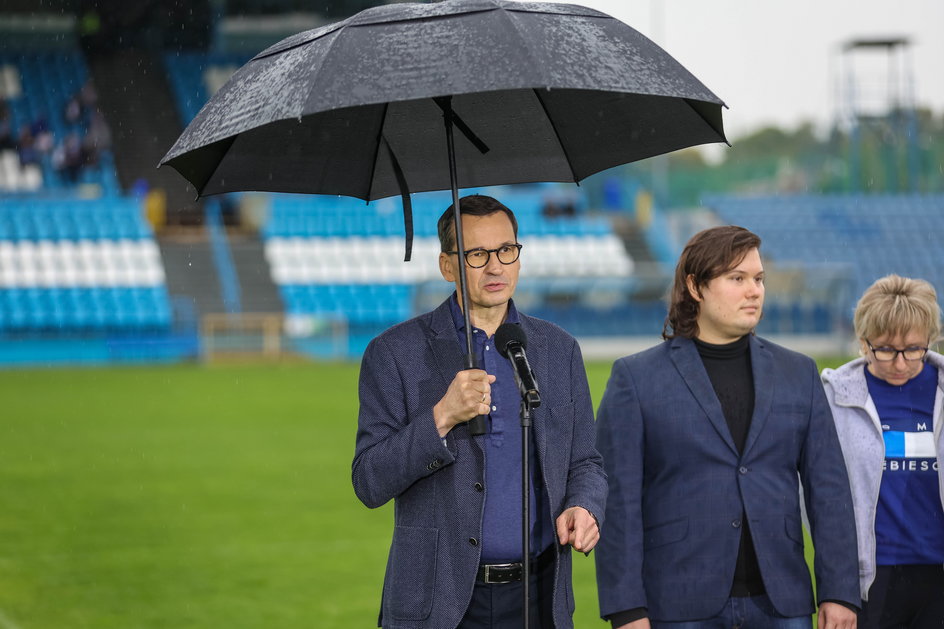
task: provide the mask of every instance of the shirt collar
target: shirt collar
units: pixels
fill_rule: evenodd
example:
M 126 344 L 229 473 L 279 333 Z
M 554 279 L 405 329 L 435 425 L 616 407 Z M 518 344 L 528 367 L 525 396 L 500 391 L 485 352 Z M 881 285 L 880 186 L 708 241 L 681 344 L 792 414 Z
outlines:
M 465 322 L 463 313 L 458 304 L 457 294 L 455 290 L 449 300 L 450 309 L 455 326 L 457 331 L 461 333 L 465 332 Z M 506 314 L 505 322 L 508 323 L 520 324 L 520 317 L 514 304 L 513 300 L 509 300 L 508 305 L 508 310 Z

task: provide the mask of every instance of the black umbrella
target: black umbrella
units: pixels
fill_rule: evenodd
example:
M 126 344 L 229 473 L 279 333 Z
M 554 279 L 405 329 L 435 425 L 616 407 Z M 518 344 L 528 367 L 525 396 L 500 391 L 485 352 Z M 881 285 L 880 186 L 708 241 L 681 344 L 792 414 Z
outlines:
M 455 213 L 455 234 L 461 261 L 464 249 L 458 201 L 458 188 L 540 181 L 576 182 L 606 168 L 698 144 L 724 141 L 720 100 L 667 53 L 632 28 L 601 12 L 574 5 L 511 2 L 504 0 L 450 0 L 433 4 L 393 4 L 365 10 L 347 20 L 290 37 L 255 56 L 207 103 L 163 159 L 191 182 L 200 195 L 243 190 L 338 194 L 369 200 L 402 194 L 408 259 L 413 241 L 409 193 L 451 188 Z M 524 557 L 528 556 L 527 446 L 522 453 Z M 459 281 L 463 304 L 469 304 L 464 265 L 460 263 Z M 527 627 L 528 569 L 525 561 L 523 574 L 524 616 Z M 472 335 L 467 334 L 466 367 L 473 368 Z M 459 129 L 466 141 L 453 142 L 453 126 Z M 470 330 L 469 307 L 464 308 L 466 330 Z
M 723 102 L 661 48 L 629 26 L 601 12 L 574 5 L 483 0 L 452 0 L 431 4 L 395 4 L 369 8 L 343 21 L 294 35 L 265 50 L 239 69 L 195 117 L 163 160 L 193 184 L 200 195 L 246 190 L 336 194 L 371 200 L 402 194 L 408 261 L 413 241 L 409 193 L 451 188 L 456 206 L 459 188 L 540 181 L 576 182 L 609 167 L 699 144 L 724 141 L 721 111 Z M 460 220 L 456 211 L 457 250 L 464 251 Z M 460 289 L 466 302 L 464 265 L 460 265 Z M 468 141 L 452 142 L 453 124 Z M 471 334 L 467 360 L 471 364 Z

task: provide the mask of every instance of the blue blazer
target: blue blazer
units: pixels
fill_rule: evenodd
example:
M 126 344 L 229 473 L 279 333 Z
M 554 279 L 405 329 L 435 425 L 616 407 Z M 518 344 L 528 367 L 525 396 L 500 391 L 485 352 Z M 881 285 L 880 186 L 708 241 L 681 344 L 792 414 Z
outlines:
M 720 612 L 730 594 L 741 533 L 741 518 L 747 516 L 766 592 L 779 613 L 790 618 L 814 613 L 813 591 L 803 549 L 799 484 L 802 480 L 814 548 L 818 600 L 837 600 L 859 605 L 856 533 L 850 491 L 836 430 L 813 360 L 752 335 L 750 347 L 756 402 L 743 454 L 738 455 L 719 402 L 693 341 L 681 337 L 615 362 L 598 414 L 597 445 L 604 457 L 610 488 L 606 520 L 596 557 L 601 616 L 645 606 L 651 618 L 667 622 L 708 618 Z
M 480 558 L 483 509 L 488 486 L 484 478 L 484 450 L 480 439 L 471 437 L 466 426 L 456 426 L 442 442 L 435 427 L 432 410 L 458 371 L 464 369 L 463 353 L 447 301 L 432 312 L 395 326 L 372 341 L 363 356 L 359 387 L 360 410 L 352 474 L 355 493 L 367 507 L 379 507 L 393 498 L 395 526 L 385 577 L 379 625 L 390 628 L 455 628 L 469 605 Z M 551 521 L 570 506 L 583 506 L 602 523 L 607 489 L 601 458 L 593 446 L 593 414 L 585 370 L 579 347 L 573 337 L 551 323 L 521 315 L 521 323 L 528 340 L 528 356 L 541 390 L 542 404 L 532 414 L 537 462 L 549 502 Z M 570 547 L 556 544 L 553 609 L 556 628 L 572 627 L 573 600 Z M 518 478 L 488 481 L 521 483 Z

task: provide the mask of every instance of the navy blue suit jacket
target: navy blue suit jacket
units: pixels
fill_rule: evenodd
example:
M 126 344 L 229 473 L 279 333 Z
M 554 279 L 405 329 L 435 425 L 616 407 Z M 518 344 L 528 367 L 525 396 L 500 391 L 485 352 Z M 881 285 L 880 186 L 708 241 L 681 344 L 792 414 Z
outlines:
M 384 584 L 380 621 L 383 627 L 449 629 L 457 626 L 469 605 L 480 557 L 484 499 L 490 483 L 505 482 L 520 485 L 522 479 L 484 479 L 484 446 L 462 425 L 453 428 L 442 443 L 431 412 L 465 361 L 447 301 L 435 310 L 389 329 L 370 343 L 363 357 L 359 388 L 360 405 L 356 449 L 352 470 L 355 493 L 367 507 L 378 507 L 393 499 L 395 524 Z M 600 456 L 593 446 L 593 415 L 586 375 L 579 347 L 573 337 L 551 323 L 521 315 L 521 325 L 528 339 L 528 356 L 540 387 L 542 404 L 532 413 L 537 462 L 549 502 L 551 521 L 570 506 L 584 506 L 602 525 L 607 487 Z M 553 609 L 557 628 L 572 627 L 573 602 L 570 547 L 556 545 Z M 486 485 L 483 492 L 476 488 L 478 482 Z
M 835 427 L 813 360 L 757 337 L 749 339 L 756 402 L 743 455 L 738 453 L 714 390 L 693 341 L 680 337 L 616 362 L 599 409 L 597 446 L 603 455 L 610 486 L 606 522 L 596 556 L 601 615 L 647 606 L 650 618 L 667 621 L 697 620 L 717 614 L 730 596 L 743 519 L 747 516 L 766 592 L 779 613 L 790 618 L 814 613 L 813 591 L 804 555 L 798 480 L 803 483 L 815 554 L 818 600 L 837 600 L 859 605 L 856 534 L 849 486 Z

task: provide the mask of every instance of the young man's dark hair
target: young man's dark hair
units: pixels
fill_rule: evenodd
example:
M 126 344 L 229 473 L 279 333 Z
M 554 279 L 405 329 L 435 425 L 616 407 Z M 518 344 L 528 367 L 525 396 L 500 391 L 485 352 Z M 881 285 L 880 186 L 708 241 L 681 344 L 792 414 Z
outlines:
M 516 239 L 518 232 L 518 224 L 513 212 L 507 207 L 492 197 L 481 195 L 470 195 L 460 199 L 460 211 L 461 215 L 486 216 L 499 212 L 504 212 L 510 220 Z M 450 205 L 440 217 L 437 225 L 442 253 L 454 250 L 456 246 L 454 215 L 454 206 Z
M 730 225 L 706 229 L 693 236 L 684 248 L 676 267 L 669 308 L 662 335 L 663 339 L 671 339 L 677 336 L 695 339 L 698 335 L 699 302 L 694 299 L 688 287 L 690 278 L 695 289 L 699 291 L 712 280 L 740 264 L 749 251 L 761 247 L 761 238 L 743 227 Z

